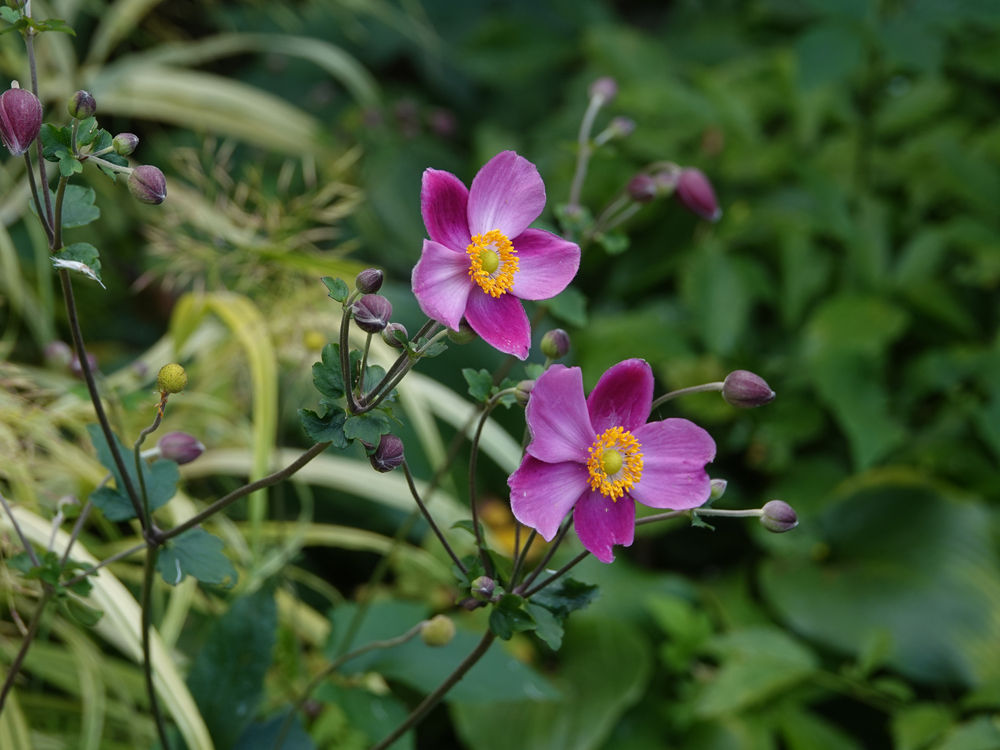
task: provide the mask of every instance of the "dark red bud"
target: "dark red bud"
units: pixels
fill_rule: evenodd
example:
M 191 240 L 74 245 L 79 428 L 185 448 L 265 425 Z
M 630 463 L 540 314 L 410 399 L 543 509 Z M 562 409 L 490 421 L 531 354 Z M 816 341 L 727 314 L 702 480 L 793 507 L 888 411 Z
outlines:
M 655 180 L 650 176 L 646 174 L 637 174 L 631 178 L 627 185 L 626 189 L 631 199 L 639 203 L 646 203 L 651 201 L 657 197 L 658 193 L 658 186 Z
M 375 470 L 383 473 L 391 471 L 403 463 L 405 457 L 403 442 L 399 437 L 391 434 L 381 435 L 379 445 L 369 458 L 371 465 Z
M 370 294 L 379 291 L 383 283 L 384 275 L 381 270 L 373 268 L 369 268 L 360 272 L 356 278 L 355 284 L 356 288 L 364 294 Z
M 162 203 L 166 196 L 166 184 L 164 175 L 157 167 L 149 165 L 140 165 L 133 170 L 128 179 L 128 187 L 133 196 L 141 202 L 154 205 Z
M 353 316 L 359 328 L 368 333 L 378 333 L 386 327 L 390 320 L 392 313 L 392 305 L 386 298 L 376 294 L 364 294 L 352 307 Z
M 162 457 L 174 461 L 178 464 L 185 464 L 195 460 L 205 451 L 205 445 L 191 435 L 180 431 L 163 434 L 157 444 Z
M 713 222 L 718 221 L 722 214 L 717 201 L 712 185 L 704 174 L 696 168 L 683 168 L 678 178 L 676 188 L 676 195 L 683 205 L 689 210 L 707 220 Z
M 42 122 L 43 115 L 42 106 L 37 97 L 30 91 L 19 88 L 12 88 L 0 94 L 0 140 L 13 156 L 20 156 L 25 152 L 38 135 Z

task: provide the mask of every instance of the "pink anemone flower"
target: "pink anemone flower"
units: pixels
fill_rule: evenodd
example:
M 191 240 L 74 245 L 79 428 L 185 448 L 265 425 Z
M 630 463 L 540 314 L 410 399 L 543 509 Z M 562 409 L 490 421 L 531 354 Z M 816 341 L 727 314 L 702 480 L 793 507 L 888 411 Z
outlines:
M 546 199 L 544 186 L 535 165 L 512 151 L 503 151 L 491 159 L 476 175 L 469 190 L 450 172 L 431 169 L 424 171 L 421 194 L 421 210 L 429 238 L 424 240 L 421 257 L 412 274 L 413 291 L 424 313 L 453 330 L 458 330 L 462 317 L 481 338 L 498 350 L 525 360 L 531 344 L 530 324 L 520 300 L 546 300 L 561 292 L 577 273 L 580 260 L 580 247 L 545 230 L 527 228 L 542 212 Z
M 686 419 L 673 418 L 647 423 L 652 403 L 654 380 L 650 366 L 642 359 L 629 359 L 615 365 L 605 372 L 588 398 L 584 398 L 581 369 L 554 365 L 538 378 L 526 408 L 526 418 L 532 437 L 520 466 L 509 478 L 512 512 L 519 522 L 538 531 L 549 542 L 556 536 L 563 519 L 572 510 L 575 530 L 583 546 L 602 562 L 612 562 L 614 544 L 629 546 L 634 541 L 635 501 L 654 508 L 681 510 L 699 507 L 710 498 L 710 480 L 704 466 L 715 457 L 715 443 L 706 431 Z

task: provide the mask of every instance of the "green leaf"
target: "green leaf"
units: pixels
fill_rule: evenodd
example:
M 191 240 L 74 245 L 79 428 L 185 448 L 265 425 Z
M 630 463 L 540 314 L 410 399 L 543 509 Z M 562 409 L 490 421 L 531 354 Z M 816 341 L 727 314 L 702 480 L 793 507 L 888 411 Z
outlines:
M 87 429 L 101 464 L 106 467 L 115 479 L 117 489 L 102 487 L 91 494 L 91 499 L 104 513 L 108 520 L 115 521 L 128 520 L 135 517 L 134 509 L 124 489 L 124 485 L 102 431 L 98 425 L 90 424 Z M 159 460 L 150 465 L 144 461 L 140 462 L 144 476 L 150 510 L 153 511 L 162 506 L 174 496 L 179 476 L 176 462 Z M 125 447 L 116 435 L 115 439 L 127 472 L 136 491 L 140 492 L 140 486 L 136 472 L 133 452 Z
M 321 279 L 328 290 L 328 296 L 338 302 L 344 302 L 349 295 L 350 291 L 348 286 L 342 279 L 325 276 Z
M 535 623 L 531 616 L 523 607 L 525 600 L 520 596 L 513 594 L 504 594 L 494 606 L 490 613 L 489 620 L 490 630 L 503 640 L 509 640 L 515 632 L 520 632 L 535 629 Z
M 80 242 L 68 246 L 51 257 L 54 269 L 64 268 L 79 273 L 95 281 L 105 288 L 101 278 L 101 264 L 98 250 L 88 243 Z
M 62 222 L 64 228 L 72 228 L 87 225 L 100 217 L 100 210 L 95 204 L 95 192 L 93 188 L 76 185 L 68 185 L 65 191 L 63 203 Z
M 480 402 L 485 402 L 489 397 L 493 389 L 493 381 L 492 376 L 489 371 L 485 369 L 481 369 L 477 371 L 470 368 L 463 368 L 462 374 L 468 385 L 468 391 L 473 400 Z
M 475 527 L 471 519 L 462 519 L 454 523 L 451 528 L 456 528 L 464 530 L 474 537 L 476 534 Z M 482 534 L 483 530 L 482 524 L 479 524 L 480 533 Z
M 933 703 L 918 703 L 912 705 L 904 706 L 893 715 L 891 724 L 894 747 L 898 750 L 921 750 L 945 734 L 951 726 L 954 720 L 953 712 L 945 705 Z
M 342 409 L 331 409 L 325 416 L 321 417 L 314 411 L 301 408 L 298 412 L 304 431 L 309 438 L 315 442 L 330 442 L 337 448 L 342 449 L 346 448 L 349 442 L 344 433 L 344 424 L 347 417 L 346 412 Z
M 42 32 L 49 31 L 64 33 L 75 36 L 75 32 L 73 28 L 67 24 L 64 20 L 56 18 L 51 18 L 46 20 L 32 21 L 31 25 L 38 31 Z
M 231 750 L 270 750 L 274 749 L 283 729 L 286 715 L 282 713 L 266 721 L 260 721 L 254 722 L 247 727 L 233 746 Z M 281 750 L 315 750 L 315 744 L 306 731 L 299 716 L 295 716 L 280 745 Z M 293 710 L 290 706 L 288 710 Z
M 350 416 L 346 419 L 343 426 L 344 434 L 348 439 L 357 440 L 372 446 L 378 445 L 381 436 L 391 431 L 391 424 L 389 419 L 382 411 L 374 410 L 360 415 Z
M 168 541 L 158 556 L 156 567 L 165 582 L 172 585 L 178 585 L 188 574 L 205 584 L 222 585 L 228 588 L 235 584 L 238 576 L 232 564 L 223 552 L 224 544 L 222 540 L 199 528 L 194 528 Z
M 570 325 L 581 328 L 587 324 L 587 315 L 586 311 L 587 299 L 583 292 L 571 286 L 546 303 L 552 315 Z
M 995 717 L 987 716 L 978 716 L 963 723 L 954 728 L 941 743 L 934 745 L 932 750 L 993 750 L 1000 746 L 1000 728 L 996 725 Z
M 316 692 L 315 698 L 325 704 L 336 705 L 342 712 L 351 726 L 364 734 L 364 741 L 358 743 L 358 748 L 367 748 L 382 740 L 391 731 L 405 720 L 409 712 L 405 704 L 391 694 L 382 695 L 371 692 L 363 686 L 354 686 L 340 685 L 328 679 Z M 405 734 L 391 746 L 392 750 L 414 750 L 414 731 Z
M 619 230 L 612 230 L 611 232 L 603 233 L 595 237 L 597 242 L 609 255 L 613 256 L 622 254 L 629 248 L 630 242 L 628 235 Z
M 99 129 L 97 126 L 97 121 L 95 117 L 91 116 L 77 121 L 77 144 L 78 148 L 90 145 L 98 135 Z
M 312 368 L 314 385 L 320 393 L 331 399 L 337 400 L 345 397 L 345 388 L 339 356 L 340 346 L 334 343 L 327 343 L 321 353 L 321 362 L 315 363 Z M 350 352 L 351 365 L 360 362 L 360 352 Z
M 426 337 L 422 337 L 415 343 L 415 349 L 420 351 L 421 358 L 432 358 L 437 356 L 447 350 L 448 346 L 446 340 L 442 339 L 437 340 L 432 343 Z
M 43 145 L 43 155 L 46 160 L 56 161 L 60 154 L 68 154 L 70 158 L 74 158 L 71 151 L 72 133 L 70 126 L 58 127 L 45 122 L 41 127 L 39 137 Z
M 4 6 L 0 8 L 0 18 L 1 18 L 8 23 L 13 24 L 17 22 L 21 17 L 20 12 L 10 7 Z
M 227 612 L 213 624 L 206 641 L 193 664 L 187 681 L 191 694 L 204 718 L 216 748 L 231 748 L 251 724 L 264 694 L 264 679 L 271 664 L 276 639 L 277 613 L 273 592 L 268 588 L 262 588 L 252 594 L 235 600 Z
M 68 178 L 83 171 L 83 165 L 78 159 L 71 154 L 64 152 L 57 153 L 58 166 L 61 177 Z
M 560 649 L 564 633 L 564 629 L 560 620 L 549 610 L 544 607 L 529 602 L 525 606 L 525 610 L 532 619 L 535 625 L 534 629 L 537 636 L 555 651 Z
M 78 624 L 86 628 L 95 626 L 103 616 L 104 612 L 101 610 L 90 606 L 73 597 L 66 597 L 60 601 L 59 607 L 62 612 Z
M 532 596 L 532 602 L 548 609 L 557 617 L 563 621 L 571 612 L 587 607 L 597 597 L 599 590 L 596 585 L 583 583 L 571 578 L 564 577 Z

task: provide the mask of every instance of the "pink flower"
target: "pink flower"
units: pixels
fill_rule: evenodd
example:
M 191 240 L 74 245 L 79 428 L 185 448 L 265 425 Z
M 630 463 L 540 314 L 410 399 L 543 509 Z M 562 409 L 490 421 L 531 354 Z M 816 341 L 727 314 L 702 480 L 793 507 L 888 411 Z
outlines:
M 493 157 L 475 176 L 470 190 L 450 172 L 428 169 L 424 172 L 421 193 L 422 214 L 430 239 L 424 240 L 421 258 L 413 270 L 412 283 L 415 296 L 426 315 L 457 331 L 463 317 L 477 334 L 496 349 L 526 359 L 531 343 L 530 325 L 520 300 L 541 300 L 551 298 L 563 290 L 576 274 L 580 259 L 580 247 L 549 232 L 528 227 L 542 212 L 546 199 L 544 186 L 535 165 L 510 150 Z
M 654 380 L 650 366 L 642 359 L 629 359 L 606 370 L 588 399 L 584 398 L 581 369 L 554 365 L 537 380 L 526 409 L 526 420 L 533 436 L 521 465 L 509 478 L 512 512 L 521 523 L 537 530 L 548 542 L 554 538 L 566 514 L 573 510 L 575 531 L 584 547 L 605 564 L 613 560 L 613 544 L 631 545 L 634 536 L 635 500 L 653 508 L 688 509 L 700 506 L 710 497 L 710 481 L 704 466 L 714 458 L 716 445 L 708 433 L 688 420 L 676 418 L 647 423 L 652 403 Z

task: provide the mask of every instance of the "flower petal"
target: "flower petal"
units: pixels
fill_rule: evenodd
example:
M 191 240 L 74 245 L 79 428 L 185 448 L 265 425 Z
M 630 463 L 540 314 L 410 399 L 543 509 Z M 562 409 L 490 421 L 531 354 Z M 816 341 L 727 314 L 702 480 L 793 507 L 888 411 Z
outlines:
M 631 488 L 630 493 L 635 500 L 653 508 L 684 509 L 699 507 L 707 501 L 710 493 L 710 480 L 704 466 L 715 457 L 715 442 L 704 429 L 685 419 L 673 418 L 646 424 L 633 432 L 642 447 L 643 465 L 641 480 Z
M 457 331 L 473 286 L 468 274 L 468 257 L 432 240 L 424 240 L 421 256 L 412 273 L 412 287 L 419 304 L 425 314 L 452 329 Z
M 533 438 L 526 452 L 542 461 L 553 463 L 570 461 L 585 465 L 588 458 L 588 450 L 594 441 L 595 434 L 590 422 L 583 393 L 582 374 L 580 368 L 569 368 L 558 364 L 552 366 L 538 378 L 530 395 L 526 410 L 526 420 Z
M 431 239 L 456 251 L 464 252 L 471 241 L 467 217 L 468 191 L 464 184 L 454 175 L 447 171 L 426 169 L 423 175 L 421 191 L 421 210 L 425 226 Z
M 645 423 L 650 413 L 654 383 L 652 371 L 648 363 L 641 359 L 629 359 L 612 366 L 603 374 L 587 400 L 590 417 L 596 433 L 599 434 L 612 427 L 620 426 L 629 431 L 634 431 Z
M 537 530 L 547 541 L 551 541 L 557 532 L 563 520 L 580 497 L 588 491 L 588 476 L 586 467 L 576 463 L 569 462 L 549 464 L 527 455 L 523 458 L 521 465 L 507 480 L 511 491 L 511 510 L 520 523 Z
M 477 286 L 471 285 L 465 312 L 466 320 L 475 332 L 490 345 L 502 352 L 514 355 L 522 360 L 526 359 L 531 345 L 530 323 L 519 299 L 511 294 L 504 294 L 495 298 L 485 293 Z
M 528 229 L 512 240 L 513 245 L 519 261 L 519 269 L 515 275 L 512 292 L 522 299 L 539 300 L 551 298 L 563 291 L 576 274 L 579 267 L 581 252 L 579 246 L 547 231 L 536 229 Z
M 635 506 L 633 500 L 627 496 L 621 498 L 616 502 L 598 492 L 590 491 L 576 503 L 574 513 L 574 526 L 583 546 L 602 562 L 609 563 L 614 560 L 613 545 L 618 544 L 630 547 L 634 538 L 635 516 Z
M 468 227 L 473 235 L 499 230 L 509 239 L 519 236 L 542 212 L 546 199 L 544 185 L 536 167 L 530 162 L 512 151 L 504 151 L 492 158 L 477 174 L 470 187 L 468 206 Z

